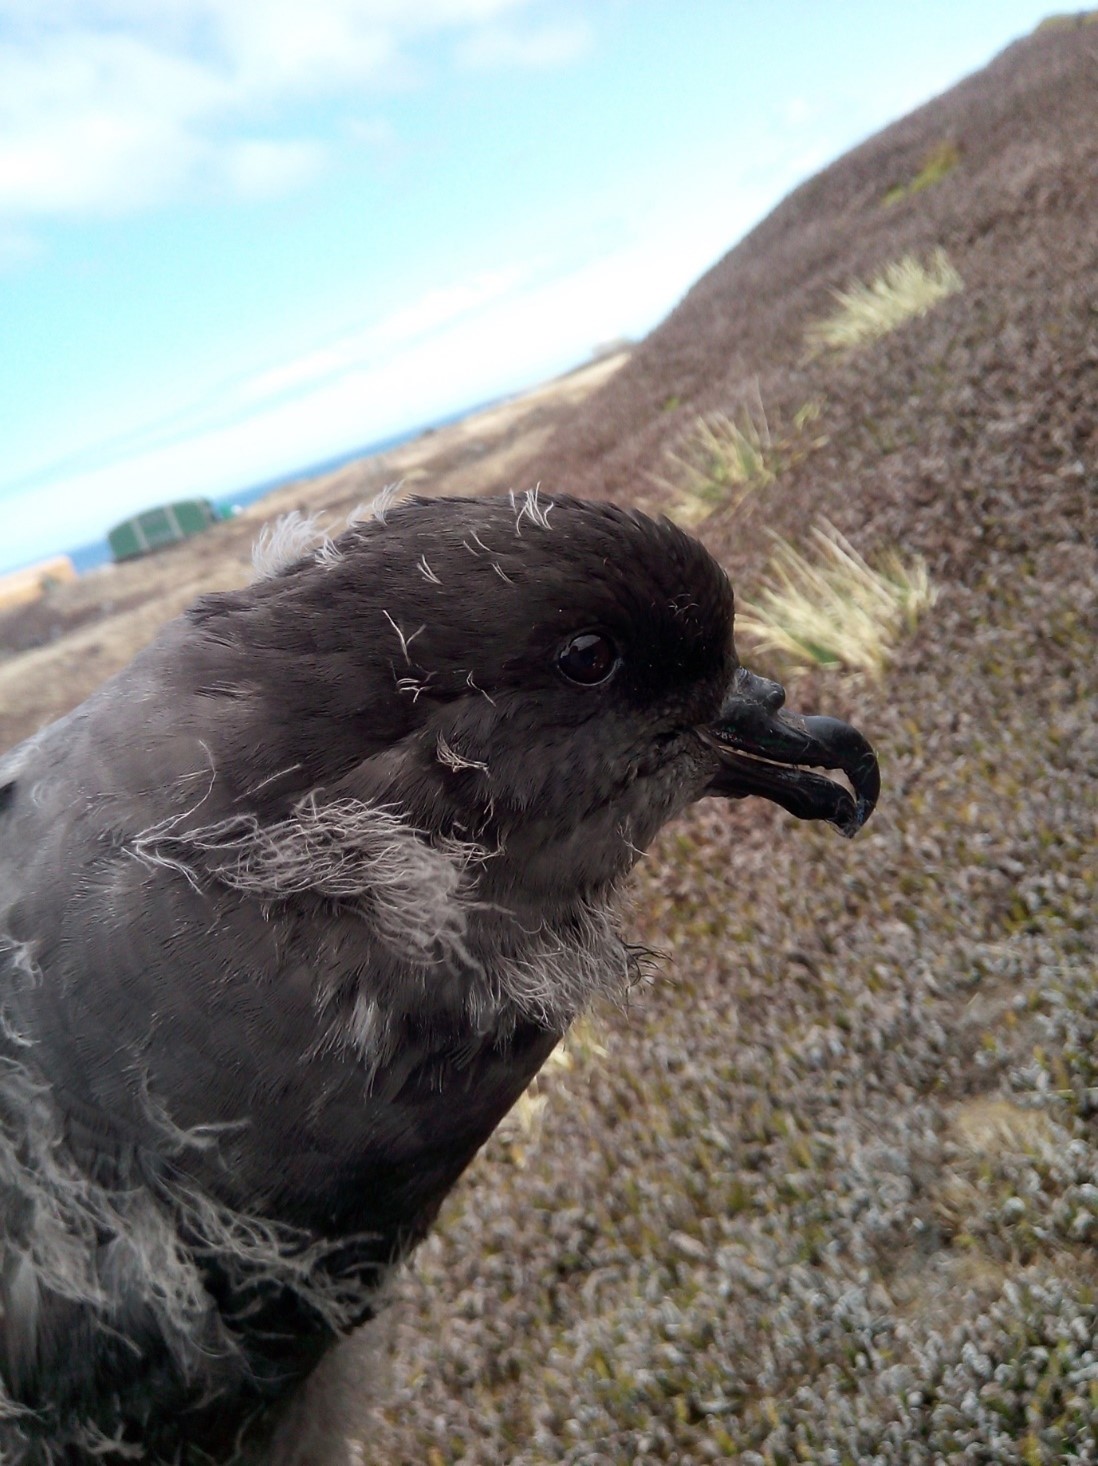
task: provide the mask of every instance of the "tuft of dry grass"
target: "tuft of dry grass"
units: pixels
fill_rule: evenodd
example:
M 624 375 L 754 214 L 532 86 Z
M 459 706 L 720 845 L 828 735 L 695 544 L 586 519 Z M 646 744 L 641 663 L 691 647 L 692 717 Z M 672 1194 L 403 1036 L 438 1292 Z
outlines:
M 549 1095 L 536 1075 L 500 1124 L 497 1133 L 509 1147 L 511 1160 L 520 1167 L 526 1164 L 530 1148 L 540 1134 Z M 594 1015 L 587 1013 L 578 1018 L 550 1055 L 544 1073 L 554 1069 L 566 1071 L 601 1061 L 607 1054 L 604 1022 Z
M 839 307 L 830 315 L 810 324 L 805 333 L 806 343 L 813 354 L 826 350 L 847 350 L 884 336 L 908 320 L 925 314 L 942 300 L 963 289 L 963 281 L 942 249 L 936 249 L 925 266 L 915 255 L 908 255 L 888 265 L 868 283 L 856 282 L 847 290 L 833 292 Z
M 672 520 L 691 528 L 718 509 L 738 509 L 754 492 L 774 482 L 782 471 L 828 441 L 828 437 L 816 428 L 825 403 L 816 397 L 805 402 L 793 416 L 792 432 L 773 433 L 761 400 L 756 390 L 754 407 L 743 403 L 734 415 L 719 411 L 697 418 L 680 445 L 666 454 L 674 470 L 670 478 L 654 476 L 656 483 L 676 496 L 668 512 Z
M 781 651 L 800 667 L 843 667 L 877 676 L 884 670 L 899 639 L 913 628 L 918 617 L 936 598 L 925 563 L 918 557 L 906 562 L 894 551 L 882 557 L 878 568 L 871 567 L 838 530 L 826 521 L 811 530 L 817 555 L 811 560 L 780 538 L 757 603 L 748 603 L 737 618 L 739 629 L 764 649 Z
M 749 494 L 775 479 L 774 445 L 762 402 L 758 400 L 754 409 L 744 404 L 735 416 L 719 411 L 697 418 L 684 442 L 667 456 L 675 471 L 673 487 L 679 498 L 670 512 L 675 521 L 687 526 L 697 523 L 718 508 L 738 507 Z

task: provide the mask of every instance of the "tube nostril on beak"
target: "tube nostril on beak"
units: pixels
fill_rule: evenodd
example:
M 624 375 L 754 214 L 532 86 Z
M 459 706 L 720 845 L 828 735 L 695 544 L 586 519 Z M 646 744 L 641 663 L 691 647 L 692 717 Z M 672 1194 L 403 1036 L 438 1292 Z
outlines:
M 746 668 L 740 667 L 736 674 L 738 686 L 737 691 L 743 696 L 757 703 L 771 712 L 777 712 L 784 704 L 786 697 L 785 689 L 781 684 L 754 674 Z

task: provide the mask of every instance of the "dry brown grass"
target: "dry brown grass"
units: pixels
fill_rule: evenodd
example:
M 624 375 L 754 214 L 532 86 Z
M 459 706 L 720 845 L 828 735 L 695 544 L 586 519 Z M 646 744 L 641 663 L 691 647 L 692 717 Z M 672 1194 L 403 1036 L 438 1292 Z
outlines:
M 894 550 L 881 556 L 876 568 L 870 565 L 834 527 L 825 521 L 810 532 L 814 553 L 811 559 L 780 538 L 757 600 L 746 602 L 737 618 L 738 631 L 762 649 L 779 651 L 796 667 L 843 668 L 878 676 L 885 670 L 900 639 L 913 629 L 918 617 L 934 603 L 935 595 L 925 563 L 917 556 L 906 561 Z
M 806 344 L 813 354 L 824 350 L 849 350 L 886 335 L 911 319 L 925 314 L 941 301 L 963 288 L 963 281 L 942 249 L 937 249 L 925 265 L 913 253 L 889 264 L 867 283 L 856 282 L 844 290 L 832 291 L 838 309 L 808 326 L 805 335 Z
M 749 494 L 775 480 L 774 445 L 761 398 L 753 405 L 742 405 L 735 413 L 715 412 L 697 418 L 683 441 L 666 455 L 672 469 L 672 481 L 660 480 L 677 495 L 669 516 L 686 527 L 696 524 L 719 508 L 738 508 Z

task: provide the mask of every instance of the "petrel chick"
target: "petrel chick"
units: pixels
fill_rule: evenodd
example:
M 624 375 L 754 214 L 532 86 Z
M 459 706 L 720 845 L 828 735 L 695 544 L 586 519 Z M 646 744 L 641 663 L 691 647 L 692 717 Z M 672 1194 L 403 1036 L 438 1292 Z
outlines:
M 621 882 L 663 824 L 700 797 L 758 795 L 852 835 L 871 813 L 879 790 L 876 760 L 864 737 L 843 723 L 785 712 L 783 689 L 738 665 L 729 580 L 703 547 L 672 524 L 606 504 L 526 498 L 409 501 L 244 590 L 206 596 L 82 706 L 0 759 L 0 1451 L 7 1466 L 133 1457 L 151 1462 L 263 1460 L 271 1424 L 332 1343 L 375 1313 L 386 1274 L 423 1239 L 448 1192 L 586 1003 L 627 989 L 635 965 L 614 914 Z M 811 770 L 844 770 L 852 788 Z

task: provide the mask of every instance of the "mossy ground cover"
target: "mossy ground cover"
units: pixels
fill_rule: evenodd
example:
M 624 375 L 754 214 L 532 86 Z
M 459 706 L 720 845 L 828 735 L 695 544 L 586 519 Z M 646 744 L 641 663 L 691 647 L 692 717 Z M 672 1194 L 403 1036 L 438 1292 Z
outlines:
M 1035 781 L 1026 692 L 1041 696 L 1033 617 L 1055 612 L 1037 595 L 980 635 L 973 657 L 938 665 L 933 647 L 960 635 L 974 607 L 959 591 L 895 683 L 866 695 L 889 756 L 889 786 L 906 791 L 854 847 L 784 819 L 704 807 L 668 835 L 642 873 L 635 904 L 640 937 L 669 953 L 666 973 L 604 1027 L 606 1054 L 545 1078 L 546 1109 L 535 1149 L 520 1169 L 494 1144 L 416 1264 L 395 1355 L 418 1364 L 384 1415 L 392 1450 L 423 1450 L 445 1418 L 449 1458 L 488 1462 L 503 1441 L 522 1462 L 1070 1460 L 1093 1427 L 1098 1145 L 1092 1115 L 1097 1007 L 1087 938 L 1094 896 L 1082 857 L 1088 832 L 1077 761 Z M 990 657 L 1001 670 L 971 698 L 972 669 Z M 1009 688 L 1016 710 L 984 725 Z

